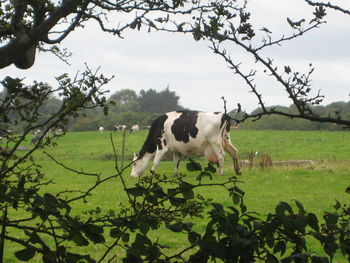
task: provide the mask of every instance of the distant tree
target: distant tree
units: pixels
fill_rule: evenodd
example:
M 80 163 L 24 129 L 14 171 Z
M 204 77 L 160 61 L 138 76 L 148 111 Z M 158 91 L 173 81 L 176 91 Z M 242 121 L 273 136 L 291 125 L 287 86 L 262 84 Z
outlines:
M 174 110 L 180 110 L 184 108 L 178 104 L 179 98 L 175 93 L 169 90 L 169 86 L 166 89 L 160 92 L 156 92 L 158 91 L 151 89 L 147 90 L 149 91 L 141 90 L 138 98 L 138 101 L 140 105 L 140 110 L 144 112 L 157 113 L 162 113 Z
M 235 114 L 235 111 L 231 111 L 230 114 L 234 119 L 240 119 L 244 118 L 244 114 L 254 116 L 259 116 L 258 118 L 246 120 L 243 124 L 242 122 L 241 128 L 250 129 L 262 129 L 269 130 L 267 129 L 286 130 L 341 130 L 344 128 L 339 125 L 335 125 L 331 123 L 323 122 L 315 122 L 305 119 L 299 118 L 293 119 L 288 116 L 272 114 L 268 115 L 260 116 L 263 111 L 260 107 L 248 114 L 246 113 L 241 113 L 241 115 Z M 350 103 L 340 102 L 335 102 L 325 106 L 317 106 L 311 107 L 311 109 L 315 115 L 322 116 L 326 116 L 333 118 L 349 119 L 350 115 Z M 277 106 L 267 107 L 266 110 L 271 111 L 277 111 L 284 112 L 290 114 L 297 114 L 298 110 L 294 104 L 293 104 L 288 107 L 281 106 Z
M 138 101 L 138 97 L 135 91 L 133 90 L 127 89 L 123 89 L 119 91 L 118 91 L 111 95 L 109 99 L 113 101 L 115 101 L 115 106 L 111 107 L 110 106 L 111 111 L 121 112 L 128 111 L 139 111 L 140 106 L 139 105 Z
M 121 90 L 116 92 L 110 96 L 111 101 L 112 100 L 114 100 L 118 103 L 122 105 L 125 105 L 131 102 L 136 100 L 137 99 L 137 95 L 135 91 L 133 90 L 127 89 L 123 89 Z
M 158 111 L 156 103 L 159 102 L 159 97 L 158 99 L 157 91 L 153 89 L 149 89 L 148 91 L 142 90 L 140 92 L 138 100 L 140 105 L 141 111 L 156 112 Z
M 169 91 L 169 85 L 166 89 L 160 92 L 159 93 L 160 102 L 162 103 L 163 111 L 160 112 L 164 112 L 174 110 L 178 110 L 183 109 L 183 107 L 179 105 L 179 101 L 180 97 L 176 95 L 177 94 L 173 91 Z
M 57 110 L 61 107 L 62 103 L 62 101 L 56 97 L 53 96 L 47 100 L 42 106 L 40 109 L 40 112 L 48 115 L 57 112 Z

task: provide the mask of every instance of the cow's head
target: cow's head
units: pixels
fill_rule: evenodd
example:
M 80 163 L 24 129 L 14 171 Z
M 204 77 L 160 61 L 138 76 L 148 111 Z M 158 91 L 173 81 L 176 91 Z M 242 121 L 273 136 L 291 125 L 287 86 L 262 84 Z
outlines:
M 131 176 L 136 177 L 138 177 L 143 174 L 143 173 L 146 169 L 149 162 L 149 158 L 147 158 L 144 154 L 141 158 L 140 155 L 138 153 L 134 153 L 133 160 L 132 168 L 131 172 Z

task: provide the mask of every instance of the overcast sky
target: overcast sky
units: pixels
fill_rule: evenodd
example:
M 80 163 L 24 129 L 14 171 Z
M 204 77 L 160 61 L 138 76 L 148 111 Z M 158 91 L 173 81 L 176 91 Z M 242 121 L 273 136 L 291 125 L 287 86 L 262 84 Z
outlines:
M 33 67 L 28 70 L 19 70 L 12 66 L 1 70 L 1 78 L 7 75 L 24 78 L 28 81 L 37 80 L 47 82 L 53 86 L 57 85 L 54 77 L 66 72 L 73 75 L 79 70 L 84 71 L 84 63 L 88 64 L 90 68 L 95 69 L 100 66 L 103 74 L 116 77 L 105 87 L 112 93 L 122 89 L 132 89 L 136 91 L 154 89 L 160 91 L 168 87 L 179 96 L 181 105 L 194 110 L 213 111 L 223 111 L 222 95 L 227 99 L 229 111 L 234 108 L 239 101 L 244 109 L 250 111 L 258 107 L 256 98 L 250 93 L 249 89 L 239 77 L 233 74 L 223 60 L 208 48 L 209 43 L 203 41 L 197 42 L 193 40 L 192 36 L 176 35 L 157 32 L 151 33 L 132 31 L 125 32 L 123 39 L 99 31 L 96 26 L 90 26 L 82 30 L 74 32 L 61 44 L 74 54 L 70 59 L 71 67 L 65 64 L 51 54 L 39 54 Z M 330 14 L 327 19 L 327 24 L 295 41 L 287 43 L 281 47 L 269 50 L 270 54 L 280 66 L 291 65 L 293 70 L 306 71 L 310 62 L 316 67 L 313 77 L 313 88 L 316 93 L 319 89 L 326 97 L 324 104 L 340 100 L 349 101 L 350 83 L 348 75 L 350 71 L 350 16 Z M 286 21 L 287 16 L 296 21 L 311 13 L 313 9 L 303 3 L 303 0 L 250 0 L 249 7 L 257 30 L 263 26 L 267 27 L 276 34 L 286 34 L 292 32 Z M 291 104 L 282 88 L 274 81 L 259 74 L 256 78 L 257 86 L 267 105 L 287 105 Z M 235 49 L 232 58 L 248 67 L 255 68 L 254 64 L 245 52 Z

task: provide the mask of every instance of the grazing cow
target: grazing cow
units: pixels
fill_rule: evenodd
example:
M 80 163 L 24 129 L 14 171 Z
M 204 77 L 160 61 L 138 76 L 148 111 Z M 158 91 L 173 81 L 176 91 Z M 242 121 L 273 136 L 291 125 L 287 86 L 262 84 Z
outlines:
M 41 135 L 41 130 L 40 129 L 36 129 L 38 130 L 33 131 L 33 135 L 36 137 L 40 137 Z
M 51 128 L 49 131 L 49 133 L 51 133 L 53 137 L 57 137 L 64 134 L 63 130 L 60 128 Z
M 99 128 L 99 132 L 102 134 L 104 130 L 104 127 L 100 126 Z
M 224 164 L 225 150 L 230 154 L 233 160 L 234 169 L 237 174 L 241 174 L 237 158 L 237 150 L 232 144 L 230 140 L 230 119 L 226 114 L 220 113 L 211 113 L 192 111 L 173 111 L 165 114 L 157 118 L 152 124 L 147 137 L 139 153 L 134 154 L 131 176 L 138 177 L 144 172 L 151 158 L 155 155 L 151 172 L 153 173 L 166 152 L 171 151 L 173 154 L 174 166 L 174 172 L 177 176 L 180 159 L 180 154 L 189 155 L 203 155 L 212 163 L 218 163 L 220 168 L 220 176 L 224 171 Z
M 36 145 L 40 142 L 40 136 L 34 136 L 31 140 L 31 144 Z
M 137 123 L 136 125 L 132 125 L 131 130 L 130 128 L 130 132 L 134 132 L 139 131 L 139 126 Z

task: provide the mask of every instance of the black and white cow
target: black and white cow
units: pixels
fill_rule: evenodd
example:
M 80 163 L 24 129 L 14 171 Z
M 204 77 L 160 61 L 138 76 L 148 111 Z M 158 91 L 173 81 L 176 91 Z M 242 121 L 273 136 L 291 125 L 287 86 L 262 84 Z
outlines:
M 236 174 L 241 174 L 237 158 L 237 150 L 232 144 L 230 140 L 230 120 L 228 116 L 222 113 L 212 113 L 192 111 L 173 111 L 165 114 L 157 118 L 152 124 L 147 137 L 139 153 L 134 154 L 131 176 L 137 177 L 141 175 L 147 167 L 150 160 L 154 156 L 153 165 L 150 172 L 153 173 L 166 152 L 171 151 L 173 154 L 174 166 L 174 174 L 178 175 L 178 168 L 180 160 L 180 153 L 188 156 L 195 155 L 203 155 L 212 163 L 218 163 L 220 168 L 220 176 L 224 171 L 224 164 L 225 150 L 230 154 L 233 160 L 233 164 Z

